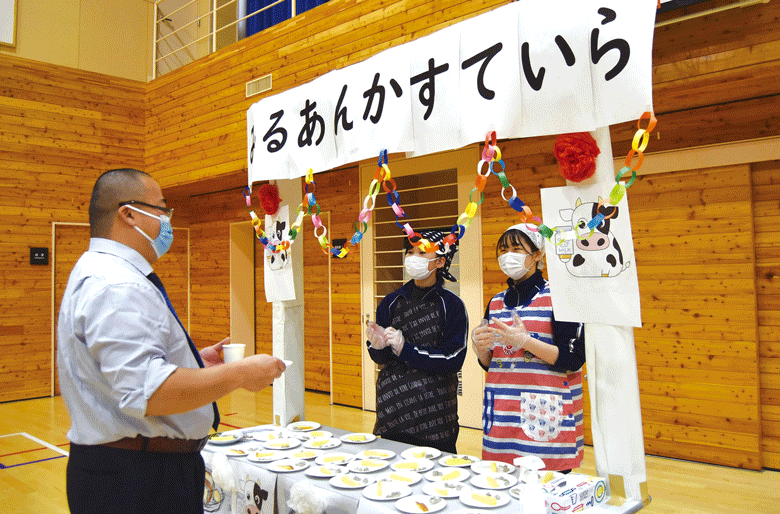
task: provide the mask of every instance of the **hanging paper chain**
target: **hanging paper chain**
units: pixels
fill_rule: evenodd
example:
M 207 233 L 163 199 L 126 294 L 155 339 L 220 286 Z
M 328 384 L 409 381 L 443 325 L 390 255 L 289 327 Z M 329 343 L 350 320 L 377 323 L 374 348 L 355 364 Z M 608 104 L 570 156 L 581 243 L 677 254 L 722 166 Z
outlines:
M 637 173 L 643 162 L 643 153 L 649 144 L 650 134 L 657 124 L 657 120 L 652 112 L 645 112 L 639 118 L 637 124 L 638 129 L 632 141 L 632 147 L 625 160 L 625 164 L 619 171 L 615 178 L 616 183 L 609 195 L 609 205 L 617 206 L 624 196 L 627 189 L 636 181 Z M 564 232 L 558 227 L 551 229 L 543 224 L 539 225 L 538 229 L 545 238 L 551 241 L 557 231 L 561 234 L 555 244 L 558 245 L 569 239 L 587 239 L 604 220 L 612 217 L 616 211 L 614 208 L 608 217 L 600 212 L 586 224 L 591 233 L 584 237 L 580 236 L 576 226 L 570 231 Z M 620 180 L 629 170 L 633 174 L 627 183 L 623 184 Z M 646 129 L 641 128 L 642 119 L 648 119 L 648 125 Z M 605 205 L 604 200 L 600 198 L 597 211 Z M 637 162 L 632 167 L 632 161 L 635 154 L 638 154 Z

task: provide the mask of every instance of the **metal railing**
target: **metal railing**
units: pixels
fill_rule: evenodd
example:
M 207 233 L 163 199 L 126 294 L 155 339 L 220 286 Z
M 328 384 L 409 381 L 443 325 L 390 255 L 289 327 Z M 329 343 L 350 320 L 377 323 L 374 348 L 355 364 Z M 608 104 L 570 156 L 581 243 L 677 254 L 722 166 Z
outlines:
M 153 77 L 155 78 L 213 52 L 246 36 L 246 20 L 262 12 L 281 4 L 290 4 L 287 19 L 296 15 L 296 0 L 279 0 L 248 13 L 246 0 L 156 0 L 154 6 L 153 54 L 154 58 Z

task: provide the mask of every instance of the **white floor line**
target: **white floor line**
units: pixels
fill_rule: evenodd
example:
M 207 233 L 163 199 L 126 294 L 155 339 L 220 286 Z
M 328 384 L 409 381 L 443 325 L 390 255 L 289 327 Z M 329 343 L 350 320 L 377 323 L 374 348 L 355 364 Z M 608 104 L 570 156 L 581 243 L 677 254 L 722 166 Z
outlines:
M 18 436 L 22 436 L 26 437 L 31 440 L 36 442 L 41 445 L 61 454 L 69 457 L 69 452 L 65 451 L 58 447 L 50 444 L 25 432 L 18 433 L 1 435 L 0 434 L 0 438 L 5 437 Z

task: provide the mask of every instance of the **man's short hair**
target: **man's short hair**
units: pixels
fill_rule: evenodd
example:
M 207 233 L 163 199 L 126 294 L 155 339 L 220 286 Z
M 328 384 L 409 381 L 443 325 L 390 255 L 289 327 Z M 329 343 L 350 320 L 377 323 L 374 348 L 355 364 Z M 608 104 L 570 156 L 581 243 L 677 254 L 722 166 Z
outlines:
M 91 233 L 91 237 L 106 237 L 110 232 L 113 224 L 114 214 L 120 202 L 136 199 L 145 193 L 145 187 L 141 180 L 142 176 L 151 177 L 146 173 L 137 169 L 127 168 L 107 170 L 98 178 L 93 188 L 89 209 L 89 218 Z

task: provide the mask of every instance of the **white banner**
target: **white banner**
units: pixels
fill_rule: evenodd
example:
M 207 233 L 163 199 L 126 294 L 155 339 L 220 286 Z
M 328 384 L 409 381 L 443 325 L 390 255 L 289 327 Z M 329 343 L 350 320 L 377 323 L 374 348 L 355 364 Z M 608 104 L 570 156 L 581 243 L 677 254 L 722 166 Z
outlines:
M 565 0 L 525 1 L 512 3 L 411 42 L 387 50 L 359 63 L 327 74 L 307 84 L 258 101 L 248 109 L 249 186 L 255 181 L 302 177 L 311 167 L 315 173 L 378 155 L 381 150 L 422 154 L 458 148 L 484 139 L 486 133 L 493 130 L 503 139 L 583 131 L 636 119 L 646 111 L 652 111 L 651 51 L 657 0 L 583 0 L 576 2 Z

